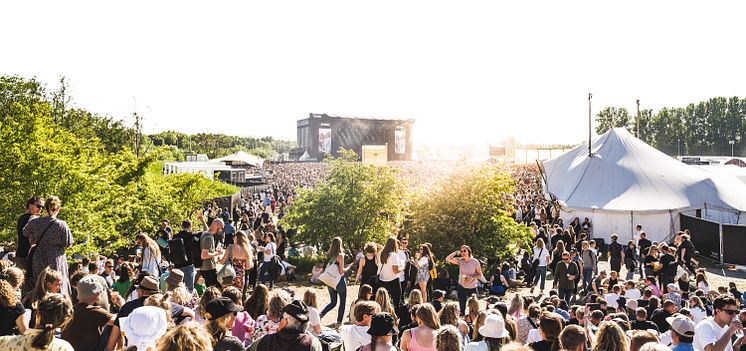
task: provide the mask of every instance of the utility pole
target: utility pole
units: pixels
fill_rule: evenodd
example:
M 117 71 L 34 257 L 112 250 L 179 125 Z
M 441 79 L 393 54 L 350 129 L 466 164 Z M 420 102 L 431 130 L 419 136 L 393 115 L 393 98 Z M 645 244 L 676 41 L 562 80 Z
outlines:
M 591 103 L 592 97 L 592 93 L 589 93 L 588 96 L 588 149 L 588 157 L 592 157 L 591 143 L 592 139 L 591 131 L 592 125 L 591 127 L 592 119 L 592 107 Z
M 640 138 L 640 129 L 639 131 L 640 125 L 640 100 L 638 99 L 636 100 L 637 108 L 637 112 L 636 131 L 636 137 L 639 138 Z

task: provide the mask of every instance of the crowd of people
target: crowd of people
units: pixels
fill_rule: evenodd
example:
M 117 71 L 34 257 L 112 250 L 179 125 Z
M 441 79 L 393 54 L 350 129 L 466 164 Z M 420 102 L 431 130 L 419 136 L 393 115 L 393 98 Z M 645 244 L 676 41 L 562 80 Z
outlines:
M 153 234 L 136 235 L 134 255 L 84 257 L 69 263 L 64 250 L 74 244 L 68 224 L 56 217 L 63 209 L 59 197 L 31 197 L 18 222 L 18 240 L 15 256 L 0 260 L 0 350 L 404 350 L 410 351 L 579 350 L 689 350 L 716 351 L 741 349 L 746 310 L 740 312 L 745 298 L 733 281 L 729 286 L 709 287 L 707 271 L 699 268 L 688 232 L 679 232 L 671 243 L 650 241 L 640 224 L 629 243 L 619 243 L 616 234 L 602 248 L 593 238 L 589 219 L 563 224 L 558 208 L 538 195 L 536 172 L 518 167 L 514 219 L 528 226 L 534 235 L 534 246 L 502 261 L 475 256 L 467 244 L 443 257 L 434 256 L 432 242 L 410 246 L 409 237 L 395 234 L 382 243 L 371 242 L 349 253 L 340 237 L 334 238 L 312 274 L 312 281 L 326 287 L 329 302 L 320 307 L 316 288 L 297 290 L 274 285 L 279 281 L 293 279 L 294 266 L 287 262 L 287 256 L 316 255 L 314 251 L 301 252 L 291 242 L 294 233 L 275 224 L 292 202 L 296 187 L 313 184 L 301 172 L 287 171 L 298 176 L 279 177 L 267 190 L 244 198 L 232 209 L 210 204 L 196 215 L 197 223 L 183 219 L 177 233 L 166 219 Z M 324 325 L 321 320 L 328 314 L 336 315 L 336 323 Z M 347 299 L 350 291 L 358 293 L 354 299 Z

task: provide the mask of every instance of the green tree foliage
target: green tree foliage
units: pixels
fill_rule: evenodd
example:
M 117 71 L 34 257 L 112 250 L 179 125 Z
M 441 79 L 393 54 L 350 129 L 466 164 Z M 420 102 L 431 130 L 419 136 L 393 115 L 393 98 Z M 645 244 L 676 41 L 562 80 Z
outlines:
M 642 110 L 640 114 L 640 139 L 649 143 L 665 153 L 676 156 L 678 151 L 683 155 L 730 155 L 731 149 L 729 141 L 734 140 L 734 156 L 742 156 L 746 154 L 743 137 L 746 133 L 746 100 L 738 97 L 717 97 L 694 104 L 690 104 L 685 107 L 677 107 L 663 108 L 655 113 L 651 110 Z M 618 112 L 625 108 L 607 107 L 599 113 L 597 130 L 599 134 L 605 132 L 612 124 L 612 120 L 616 124 Z M 635 132 L 637 126 L 633 123 L 627 126 L 631 132 Z
M 344 151 L 340 158 L 326 161 L 331 163 L 327 179 L 312 189 L 300 189 L 299 195 L 282 221 L 284 227 L 294 227 L 299 229 L 298 240 L 310 244 L 318 244 L 325 248 L 334 236 L 341 236 L 347 248 L 361 248 L 367 241 L 384 242 L 385 238 L 393 233 L 401 220 L 402 208 L 404 204 L 404 187 L 394 170 L 388 167 L 379 167 L 355 162 L 357 155 L 351 151 Z
M 596 133 L 600 135 L 612 128 L 622 127 L 629 128 L 631 119 L 628 111 L 626 108 L 606 107 L 597 114 L 596 119 L 597 126 L 596 127 Z
M 271 137 L 256 138 L 250 137 L 229 136 L 222 134 L 213 134 L 201 133 L 193 135 L 170 131 L 155 134 L 148 136 L 154 146 L 175 146 L 186 151 L 187 153 L 198 154 L 205 154 L 210 158 L 218 158 L 242 150 L 263 158 L 270 158 L 289 151 L 295 147 L 295 142 L 291 141 L 277 140 Z
M 456 171 L 448 177 L 415 198 L 412 206 L 411 221 L 412 238 L 418 242 L 432 242 L 436 257 L 444 257 L 464 244 L 469 245 L 477 257 L 496 257 L 500 259 L 515 255 L 518 248 L 529 248 L 532 236 L 526 226 L 518 224 L 506 215 L 511 206 L 508 195 L 512 193 L 515 182 L 509 174 L 501 172 L 497 167 L 484 165 Z
M 153 232 L 161 218 L 180 220 L 189 216 L 192 211 L 211 198 L 233 194 L 238 190 L 234 187 L 210 180 L 196 174 L 160 175 L 160 160 L 170 154 L 168 148 L 158 148 L 144 157 L 138 159 L 127 145 L 132 131 L 121 122 L 96 115 L 82 109 L 65 108 L 63 113 L 59 104 L 48 97 L 43 86 L 36 81 L 15 77 L 0 77 L 0 189 L 0 242 L 15 243 L 15 220 L 23 212 L 26 199 L 33 195 L 47 196 L 58 195 L 64 203 L 60 216 L 72 229 L 76 242 L 71 252 L 96 252 L 109 254 L 120 248 L 132 246 L 134 235 L 141 231 Z M 59 91 L 52 96 L 61 96 Z

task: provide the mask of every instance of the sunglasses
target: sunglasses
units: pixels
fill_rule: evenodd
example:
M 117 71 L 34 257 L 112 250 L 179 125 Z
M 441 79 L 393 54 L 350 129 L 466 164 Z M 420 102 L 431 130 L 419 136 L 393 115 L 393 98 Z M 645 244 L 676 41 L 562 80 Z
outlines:
M 721 311 L 728 313 L 729 315 L 733 315 L 739 312 L 738 311 L 738 310 L 722 309 Z

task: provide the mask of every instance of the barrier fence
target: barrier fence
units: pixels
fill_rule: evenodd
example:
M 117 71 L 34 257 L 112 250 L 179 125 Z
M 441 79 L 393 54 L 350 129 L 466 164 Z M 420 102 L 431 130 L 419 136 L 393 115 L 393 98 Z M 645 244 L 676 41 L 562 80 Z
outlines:
M 720 225 L 719 223 L 706 220 L 682 214 L 680 216 L 680 230 L 689 229 L 691 236 L 691 240 L 700 255 L 706 257 L 710 258 L 718 262 L 722 262 L 721 254 Z

